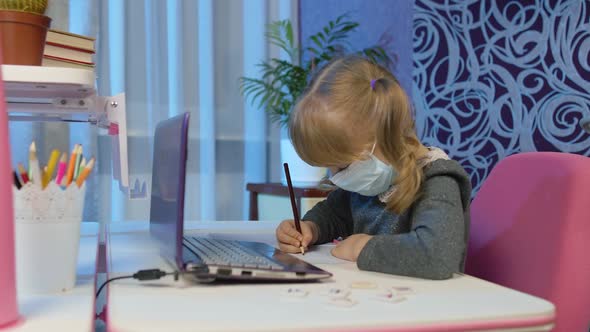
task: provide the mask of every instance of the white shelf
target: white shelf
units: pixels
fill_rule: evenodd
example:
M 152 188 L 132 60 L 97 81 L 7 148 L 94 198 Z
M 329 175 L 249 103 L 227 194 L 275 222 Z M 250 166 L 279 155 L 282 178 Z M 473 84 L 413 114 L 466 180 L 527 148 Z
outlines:
M 4 81 L 7 109 L 9 120 L 18 121 L 50 121 L 87 122 L 108 130 L 109 135 L 115 136 L 119 139 L 113 139 L 113 176 L 119 183 L 121 190 L 125 192 L 132 198 L 143 198 L 136 187 L 129 189 L 129 182 L 127 152 L 127 132 L 124 94 L 111 97 L 96 96 L 95 72 L 89 70 L 72 68 L 8 65 L 2 65 L 2 77 Z
M 2 65 L 2 75 L 5 85 L 5 92 L 10 120 L 33 121 L 64 121 L 93 122 L 98 124 L 102 112 L 96 108 L 95 74 L 91 71 L 82 69 L 34 66 Z
M 17 99 L 22 98 L 28 99 L 33 98 L 37 99 L 72 98 L 83 99 L 92 96 L 96 94 L 95 83 L 95 75 L 93 71 L 81 69 L 53 67 L 9 65 L 2 65 L 2 72 L 7 98 Z

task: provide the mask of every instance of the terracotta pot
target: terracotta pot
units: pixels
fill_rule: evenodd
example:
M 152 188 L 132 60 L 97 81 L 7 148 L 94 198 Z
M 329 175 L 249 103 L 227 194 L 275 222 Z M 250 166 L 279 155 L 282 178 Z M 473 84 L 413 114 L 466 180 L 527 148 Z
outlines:
M 42 61 L 47 31 L 50 26 L 51 18 L 46 16 L 27 12 L 4 10 L 0 10 L 0 35 L 2 54 L 2 59 L 4 64 L 28 65 L 41 65 Z

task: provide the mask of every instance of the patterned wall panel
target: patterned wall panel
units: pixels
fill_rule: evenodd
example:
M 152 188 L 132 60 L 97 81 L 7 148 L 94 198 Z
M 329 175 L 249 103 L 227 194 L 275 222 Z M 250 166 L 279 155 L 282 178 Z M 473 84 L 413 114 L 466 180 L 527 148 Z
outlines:
M 577 125 L 580 119 L 590 114 L 590 0 L 557 1 L 540 1 L 416 0 L 414 9 L 413 32 L 413 98 L 416 105 L 417 125 L 420 136 L 426 144 L 441 147 L 462 164 L 471 175 L 475 192 L 497 162 L 506 156 L 523 151 L 560 151 L 590 155 L 590 137 Z

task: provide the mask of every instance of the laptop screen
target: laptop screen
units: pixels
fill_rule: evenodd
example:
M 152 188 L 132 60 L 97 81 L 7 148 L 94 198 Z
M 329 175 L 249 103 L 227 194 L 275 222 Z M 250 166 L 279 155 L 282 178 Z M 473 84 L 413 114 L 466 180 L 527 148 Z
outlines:
M 159 123 L 155 129 L 152 171 L 152 184 L 150 208 L 150 232 L 153 238 L 159 242 L 161 253 L 167 260 L 180 264 L 183 228 L 184 196 L 187 152 L 189 113 L 185 113 Z

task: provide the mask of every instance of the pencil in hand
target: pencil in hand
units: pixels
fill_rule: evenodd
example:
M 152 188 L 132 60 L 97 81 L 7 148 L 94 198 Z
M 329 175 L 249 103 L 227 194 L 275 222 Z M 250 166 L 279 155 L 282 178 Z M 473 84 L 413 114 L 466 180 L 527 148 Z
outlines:
M 284 169 L 287 182 L 289 191 L 291 204 L 293 213 L 295 226 L 297 231 L 301 234 L 302 234 L 302 230 L 301 228 L 299 215 L 296 203 L 295 198 L 294 192 L 291 180 L 288 164 L 284 162 Z M 301 242 L 300 243 L 300 250 L 303 255 L 305 254 L 305 251 L 303 246 Z

